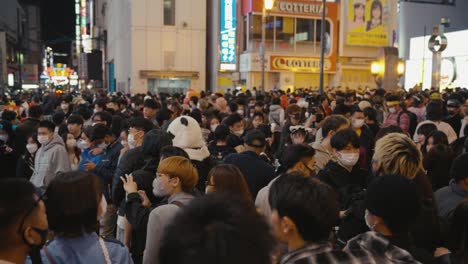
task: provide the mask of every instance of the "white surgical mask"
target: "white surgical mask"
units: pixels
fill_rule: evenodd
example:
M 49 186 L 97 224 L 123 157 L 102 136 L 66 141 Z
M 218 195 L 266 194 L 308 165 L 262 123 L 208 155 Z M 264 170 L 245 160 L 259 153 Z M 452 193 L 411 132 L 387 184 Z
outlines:
M 165 189 L 164 186 L 169 180 L 165 177 L 156 177 L 153 181 L 153 194 L 157 197 L 166 197 L 170 195 L 171 193 L 170 191 Z
M 132 149 L 136 147 L 136 141 L 133 134 L 129 134 L 127 139 L 128 141 L 128 145 L 130 149 Z
M 98 145 L 98 148 L 100 148 L 104 150 L 107 149 L 108 145 L 109 144 L 103 143 L 102 143 Z
M 359 153 L 347 153 L 339 152 L 338 155 L 338 159 L 342 165 L 351 167 L 355 165 L 358 162 L 359 158 Z
M 61 109 L 64 110 L 68 110 L 69 108 L 69 104 L 67 104 L 63 103 L 62 105 L 61 103 Z
M 128 145 L 128 142 L 124 140 L 121 140 L 121 145 L 125 147 L 129 146 Z
M 396 111 L 395 107 L 390 107 L 389 110 L 390 113 L 395 113 Z
M 369 214 L 367 209 L 365 212 L 365 222 L 368 227 L 371 231 L 373 231 L 375 227 L 375 224 L 371 224 L 369 220 L 368 221 L 369 217 Z
M 85 140 L 81 139 L 77 144 L 78 148 L 83 149 L 81 150 L 86 149 L 90 148 L 90 144 L 91 146 L 90 142 L 89 142 Z
M 239 137 L 243 135 L 244 133 L 244 129 L 240 129 L 242 130 L 233 131 L 233 134 Z
M 106 198 L 102 195 L 99 207 L 97 218 L 98 221 L 102 220 L 105 214 L 106 214 L 107 208 L 107 203 Z
M 352 122 L 352 126 L 355 128 L 361 128 L 364 124 L 365 120 L 363 119 L 353 119 Z
M 243 117 L 244 115 L 244 111 L 242 110 L 238 110 L 237 113 Z
M 49 141 L 49 136 L 45 135 L 39 135 L 38 138 L 38 142 L 42 145 L 47 144 Z
M 215 130 L 218 126 L 220 124 L 214 124 L 216 125 L 211 125 L 210 127 L 212 132 L 215 132 Z
M 38 148 L 38 145 L 35 143 L 31 143 L 33 144 L 28 144 L 27 143 L 26 148 L 30 154 L 32 154 L 36 152 Z
M 4 134 L 0 135 L 0 141 L 3 141 L 5 143 L 8 141 L 9 137 L 7 134 Z

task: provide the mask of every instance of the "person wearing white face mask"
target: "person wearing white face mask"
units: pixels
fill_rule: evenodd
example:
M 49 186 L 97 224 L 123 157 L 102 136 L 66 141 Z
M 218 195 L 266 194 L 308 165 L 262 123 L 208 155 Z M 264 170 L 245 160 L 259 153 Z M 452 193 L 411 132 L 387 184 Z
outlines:
M 58 172 L 66 172 L 70 171 L 70 164 L 64 141 L 63 142 L 62 138 L 54 133 L 55 126 L 52 122 L 44 120 L 39 123 L 38 132 L 38 141 L 41 145 L 36 154 L 35 159 L 35 169 L 30 181 L 36 186 L 39 187 L 47 186 L 52 179 L 56 176 Z
M 340 204 L 340 211 L 344 212 L 344 211 L 348 210 L 354 194 L 361 192 L 366 187 L 367 179 L 367 173 L 356 165 L 359 159 L 359 136 L 351 129 L 344 129 L 336 132 L 331 139 L 330 143 L 337 158 L 337 161 L 330 160 L 324 168 L 318 173 L 317 177 L 322 181 L 328 184 L 338 192 L 338 200 Z
M 360 156 L 359 163 L 360 168 L 367 169 L 370 167 L 372 158 L 375 138 L 375 136 L 370 129 L 365 123 L 365 116 L 363 110 L 356 106 L 351 109 L 352 113 L 351 120 L 351 124 L 353 129 L 359 137 L 360 152 Z
M 394 175 L 387 175 L 379 177 L 372 182 L 367 190 L 364 204 L 366 209 L 365 216 L 365 222 L 371 231 L 363 233 L 348 241 L 344 251 L 360 250 L 364 249 L 377 259 L 383 258 L 389 261 L 384 263 L 446 263 L 434 261 L 433 253 L 419 247 L 413 241 L 410 234 L 410 225 L 416 224 L 418 215 L 422 208 L 422 201 L 416 186 L 411 180 L 404 176 L 396 174 Z
M 33 135 L 33 136 L 28 137 L 27 141 L 26 150 L 27 150 L 18 160 L 18 162 L 16 168 L 16 177 L 21 178 L 30 179 L 33 173 L 34 169 L 34 161 L 37 151 L 40 147 L 41 146 L 38 142 L 37 139 L 37 135 Z
M 194 189 L 199 179 L 197 170 L 187 158 L 177 156 L 164 159 L 160 163 L 153 184 L 153 192 L 156 197 L 168 197 L 168 204 L 160 206 L 152 210 L 149 217 L 147 234 L 146 239 L 146 245 L 143 258 L 143 263 L 158 263 L 159 250 L 164 229 L 170 224 L 175 215 L 187 205 L 194 197 L 191 193 Z M 122 179 L 127 195 L 128 200 L 133 199 L 132 197 L 140 198 L 132 176 L 128 176 Z
M 62 134 L 62 138 L 66 144 L 68 155 L 68 157 L 70 161 L 71 166 L 71 170 L 73 171 L 78 169 L 78 166 L 81 160 L 81 150 L 78 146 L 78 142 L 74 137 L 74 135 L 70 133 Z
M 244 149 L 242 145 L 243 145 L 242 135 L 244 134 L 244 121 L 242 117 L 238 114 L 236 113 L 237 114 L 232 114 L 230 115 L 225 119 L 224 124 L 230 129 L 231 133 L 228 137 L 227 140 L 227 145 L 230 147 L 235 149 L 238 153 L 243 151 Z
M 80 162 L 78 166 L 78 170 L 91 172 L 101 163 L 104 153 L 103 151 L 107 148 L 107 146 L 104 141 L 106 134 L 109 128 L 102 124 L 98 124 L 92 127 L 89 127 L 82 132 L 81 139 L 77 142 L 77 146 L 81 149 L 81 158 Z M 97 154 L 95 149 L 101 149 Z

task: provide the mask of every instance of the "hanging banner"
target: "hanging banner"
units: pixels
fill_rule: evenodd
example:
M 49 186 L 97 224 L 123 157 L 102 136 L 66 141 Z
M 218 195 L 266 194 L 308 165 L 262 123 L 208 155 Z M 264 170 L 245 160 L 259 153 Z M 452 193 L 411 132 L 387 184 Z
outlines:
M 221 0 L 220 28 L 220 70 L 236 70 L 236 0 Z
M 349 45 L 364 46 L 379 47 L 388 46 L 389 44 L 388 28 L 389 20 L 389 0 L 348 0 L 348 12 L 346 44 Z

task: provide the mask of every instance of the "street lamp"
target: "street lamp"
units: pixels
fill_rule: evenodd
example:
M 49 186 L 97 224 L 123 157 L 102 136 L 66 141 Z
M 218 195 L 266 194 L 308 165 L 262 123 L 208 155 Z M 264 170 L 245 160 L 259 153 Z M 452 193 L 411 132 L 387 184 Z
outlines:
M 405 71 L 405 65 L 403 61 L 399 60 L 398 62 L 397 69 L 397 73 L 399 78 L 401 78 L 403 75 Z
M 262 17 L 262 37 L 261 44 L 259 52 L 260 52 L 261 60 L 261 90 L 263 94 L 265 91 L 265 48 L 266 28 L 266 12 L 272 9 L 273 9 L 274 4 L 274 0 L 264 0 L 263 2 Z
M 382 81 L 382 76 L 381 76 L 384 72 L 385 71 L 384 66 L 381 62 L 375 61 L 371 63 L 371 73 L 374 77 L 376 83 L 379 89 L 380 87 L 381 89 Z

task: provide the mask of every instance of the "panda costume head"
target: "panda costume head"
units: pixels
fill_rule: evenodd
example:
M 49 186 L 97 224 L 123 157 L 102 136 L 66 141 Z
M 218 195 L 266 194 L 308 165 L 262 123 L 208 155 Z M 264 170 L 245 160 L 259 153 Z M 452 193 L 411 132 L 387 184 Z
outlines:
M 171 122 L 168 128 L 167 132 L 173 135 L 173 146 L 179 147 L 185 150 L 189 156 L 191 160 L 196 160 L 201 161 L 210 156 L 210 154 L 203 137 L 201 129 L 197 121 L 189 116 L 180 116 Z

